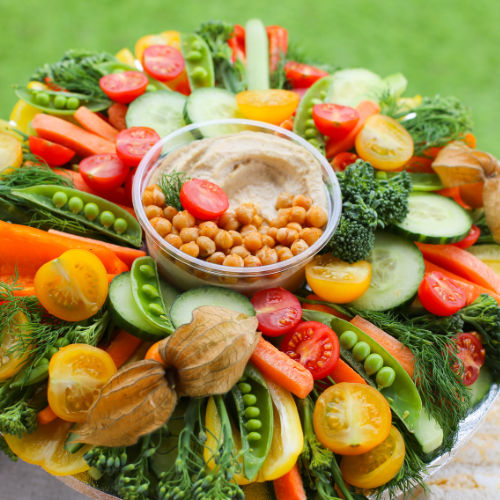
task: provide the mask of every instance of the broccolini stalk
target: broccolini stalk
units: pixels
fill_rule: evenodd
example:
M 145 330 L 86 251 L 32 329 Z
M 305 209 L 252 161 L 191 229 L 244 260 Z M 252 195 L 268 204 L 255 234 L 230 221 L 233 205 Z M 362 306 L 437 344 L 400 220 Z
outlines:
M 450 316 L 441 317 L 430 314 L 419 316 L 406 320 L 404 323 L 410 326 L 420 328 L 431 331 L 431 332 L 441 334 L 455 334 L 463 331 L 464 322 L 459 315 L 455 314 Z
M 127 452 L 125 447 L 105 448 L 107 447 L 94 447 L 85 454 L 84 458 L 90 467 L 94 467 L 102 474 L 107 474 L 111 476 L 120 471 L 127 464 L 128 458 Z
M 32 434 L 37 428 L 37 419 L 38 413 L 42 410 L 45 405 L 31 401 L 32 397 L 36 391 L 35 386 L 30 386 L 26 388 L 8 393 L 7 397 L 0 399 L 0 432 L 4 434 L 14 435 L 20 438 L 27 433 Z M 18 400 L 13 404 L 8 406 L 4 405 L 13 399 Z M 2 400 L 5 403 L 2 405 Z
M 18 461 L 18 457 L 10 448 L 8 444 L 3 436 L 0 436 L 0 451 L 2 451 L 11 461 L 16 462 Z

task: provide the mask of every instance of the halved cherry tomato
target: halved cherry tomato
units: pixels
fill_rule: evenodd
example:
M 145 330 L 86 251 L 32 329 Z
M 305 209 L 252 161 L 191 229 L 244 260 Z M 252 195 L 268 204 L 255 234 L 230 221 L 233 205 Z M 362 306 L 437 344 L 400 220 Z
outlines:
M 460 196 L 464 203 L 473 208 L 479 208 L 483 207 L 484 203 L 483 198 L 483 194 L 484 182 L 477 183 L 467 184 L 459 186 Z
M 338 338 L 335 332 L 323 324 L 315 321 L 308 321 L 299 324 L 297 327 L 286 335 L 281 344 L 281 351 L 286 353 L 289 357 L 300 363 L 312 373 L 314 380 L 320 380 L 328 376 L 334 370 L 339 358 L 340 350 Z
M 125 196 L 127 201 L 128 206 L 133 206 L 132 196 L 132 192 L 133 184 L 137 169 L 136 168 L 132 168 L 129 173 L 127 178 L 125 182 L 124 191 Z
M 377 114 L 368 117 L 361 131 L 356 138 L 355 145 L 357 153 L 363 160 L 368 161 L 376 168 L 383 170 L 394 170 L 406 164 L 408 160 L 412 157 L 414 146 L 412 137 L 404 127 L 394 119 L 384 115 Z
M 146 48 L 143 53 L 142 63 L 147 74 L 160 81 L 164 82 L 173 80 L 181 74 L 185 66 L 185 61 L 180 51 L 173 47 L 166 45 L 153 45 Z
M 113 190 L 121 186 L 127 178 L 131 167 L 124 164 L 117 155 L 111 154 L 100 154 L 90 156 L 82 160 L 79 166 L 79 170 L 85 183 L 92 188 L 98 191 L 106 191 Z
M 69 162 L 74 157 L 75 153 L 73 150 L 38 137 L 30 136 L 29 139 L 29 146 L 32 154 L 39 156 L 51 166 L 61 166 Z
M 462 249 L 466 249 L 474 245 L 478 239 L 481 233 L 481 232 L 480 228 L 473 224 L 469 233 L 464 239 L 460 241 L 453 244 L 453 245 L 458 247 Z
M 236 100 L 241 113 L 248 119 L 266 122 L 272 124 L 279 125 L 293 114 L 299 103 L 299 96 L 295 92 L 279 89 L 272 89 L 270 90 L 265 90 L 243 91 L 236 95 Z
M 196 179 L 192 179 L 182 185 L 180 196 L 181 205 L 196 218 L 204 220 L 211 220 L 220 216 L 229 208 L 229 202 L 226 193 L 218 185 L 206 180 Z
M 30 355 L 30 351 L 34 348 L 33 344 L 29 344 L 29 348 L 23 345 L 23 339 L 22 335 L 28 333 L 22 326 L 29 322 L 26 316 L 23 312 L 19 312 L 13 316 L 12 320 L 4 329 L 0 336 L 1 341 L 0 348 L 0 380 L 8 379 L 20 371 L 24 366 Z M 19 353 L 11 355 L 6 354 L 16 347 L 20 349 Z
M 312 117 L 319 132 L 328 137 L 333 139 L 340 140 L 347 136 L 347 134 L 355 128 L 359 120 L 359 113 L 353 108 L 336 104 L 328 103 L 314 105 Z
M 129 167 L 137 167 L 144 156 L 152 147 L 157 142 L 161 139 L 155 130 L 147 127 L 131 127 L 120 132 L 116 138 L 116 151 L 118 156 L 124 164 Z
M 291 83 L 294 88 L 309 88 L 318 80 L 328 75 L 328 72 L 307 64 L 299 63 L 294 61 L 290 61 L 285 64 L 285 72 L 287 80 Z
M 393 426 L 392 426 L 388 437 L 380 444 L 371 450 L 361 455 L 343 457 L 340 466 L 341 471 L 344 478 L 347 483 L 356 487 L 364 489 L 369 489 L 376 488 L 385 484 L 391 480 L 400 470 L 403 464 L 405 457 L 405 445 L 404 440 L 400 432 Z
M 485 351 L 480 341 L 475 334 L 469 333 L 461 333 L 456 336 L 456 341 L 459 350 L 457 355 L 462 360 L 464 365 L 463 382 L 465 386 L 470 386 L 479 378 L 480 369 L 483 365 L 485 360 Z M 459 367 L 457 366 L 453 368 L 458 371 Z
M 142 37 L 137 41 L 134 50 L 136 60 L 142 61 L 143 57 L 144 50 L 148 47 L 154 45 L 167 45 L 172 46 L 177 49 L 180 49 L 180 32 L 176 31 L 166 31 L 159 34 L 151 35 L 147 35 Z
M 297 326 L 301 319 L 302 309 L 299 301 L 293 294 L 282 288 L 271 288 L 257 293 L 251 300 L 252 304 L 256 311 L 259 324 L 259 331 L 269 336 L 279 336 L 287 333 Z
M 146 75 L 138 71 L 127 71 L 120 73 L 113 73 L 101 77 L 99 84 L 104 93 L 111 99 L 116 102 L 127 104 L 131 102 L 144 93 L 149 82 L 149 81 Z
M 37 298 L 47 311 L 58 318 L 68 321 L 80 321 L 88 318 L 96 314 L 105 302 L 108 292 L 108 279 L 106 269 L 100 260 L 93 254 L 85 250 L 73 249 L 64 253 L 59 257 L 41 266 L 35 275 L 34 284 Z
M 360 455 L 372 449 L 384 441 L 390 433 L 392 419 L 390 405 L 378 390 L 368 385 L 343 382 L 330 387 L 321 394 L 316 404 L 313 419 L 315 432 L 321 444 L 335 453 L 343 455 Z
M 345 170 L 348 166 L 356 162 L 359 157 L 356 154 L 348 152 L 344 152 L 336 155 L 331 162 L 333 169 L 337 172 L 341 172 Z
M 418 293 L 418 297 L 424 308 L 431 313 L 440 316 L 448 316 L 454 314 L 466 305 L 466 296 L 463 290 L 453 279 L 449 278 L 439 271 L 435 271 L 425 276 L 419 287 Z
M 52 356 L 49 366 L 49 375 L 48 398 L 49 405 L 56 415 L 66 421 L 82 423 L 86 421 L 88 411 L 99 394 L 101 389 L 117 371 L 116 365 L 110 355 L 103 350 L 86 344 L 73 344 L 62 348 Z

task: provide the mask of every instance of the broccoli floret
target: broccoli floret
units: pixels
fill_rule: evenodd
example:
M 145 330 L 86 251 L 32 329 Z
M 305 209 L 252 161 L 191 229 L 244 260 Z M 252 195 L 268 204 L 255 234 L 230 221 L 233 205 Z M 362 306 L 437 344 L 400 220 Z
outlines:
M 41 409 L 39 402 L 36 404 L 31 401 L 34 391 L 34 386 L 30 386 L 20 390 L 12 392 L 0 400 L 0 432 L 4 434 L 14 435 L 20 438 L 27 433 L 33 433 L 37 428 L 37 418 L 38 414 Z
M 402 222 L 407 216 L 409 212 L 409 205 L 408 201 L 412 188 L 410 176 L 405 170 L 397 175 L 388 179 L 376 180 L 377 186 L 375 190 L 374 202 L 372 204 L 377 213 L 379 227 L 384 227 L 397 222 Z
M 375 180 L 373 167 L 367 162 L 358 159 L 355 163 L 350 165 L 342 172 L 337 173 L 337 175 L 342 195 L 343 202 L 355 202 L 358 197 L 361 197 L 365 203 L 369 203 L 370 193 L 375 191 L 377 188 L 377 184 Z
M 434 333 L 454 334 L 463 331 L 464 322 L 461 317 L 457 314 L 445 317 L 440 317 L 430 314 L 413 318 L 405 322 L 405 324 L 431 331 Z
M 11 461 L 15 462 L 19 461 L 17 456 L 10 448 L 7 442 L 4 437 L 0 435 L 0 451 L 4 452 Z
M 128 456 L 125 447 L 117 447 L 113 448 L 103 447 L 94 447 L 84 455 L 84 458 L 90 467 L 98 469 L 101 474 L 105 474 L 112 475 L 120 471 L 127 464 Z

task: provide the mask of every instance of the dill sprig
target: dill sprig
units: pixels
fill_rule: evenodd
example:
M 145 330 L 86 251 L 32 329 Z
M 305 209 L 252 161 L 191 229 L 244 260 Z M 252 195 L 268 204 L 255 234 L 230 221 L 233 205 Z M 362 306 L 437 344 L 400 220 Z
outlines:
M 25 152 L 23 155 L 23 165 L 20 167 L 11 171 L 3 176 L 0 182 L 0 193 L 5 190 L 24 188 L 40 185 L 54 185 L 71 188 L 74 187 L 73 181 L 69 178 L 59 175 L 52 171 L 42 159 L 30 153 Z M 33 162 L 28 164 L 25 162 Z
M 172 172 L 168 174 L 164 172 L 158 184 L 160 188 L 165 196 L 165 205 L 173 207 L 180 211 L 185 209 L 182 206 L 180 199 L 180 193 L 184 183 L 190 180 L 190 176 L 184 172 Z

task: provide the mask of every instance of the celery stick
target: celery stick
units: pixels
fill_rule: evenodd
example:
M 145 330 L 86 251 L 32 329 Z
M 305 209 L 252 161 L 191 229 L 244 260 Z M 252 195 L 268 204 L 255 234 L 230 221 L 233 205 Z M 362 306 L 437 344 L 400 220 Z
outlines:
M 267 32 L 261 20 L 257 19 L 252 19 L 247 22 L 245 28 L 245 35 L 247 74 L 248 90 L 269 90 L 269 58 L 268 37 Z

